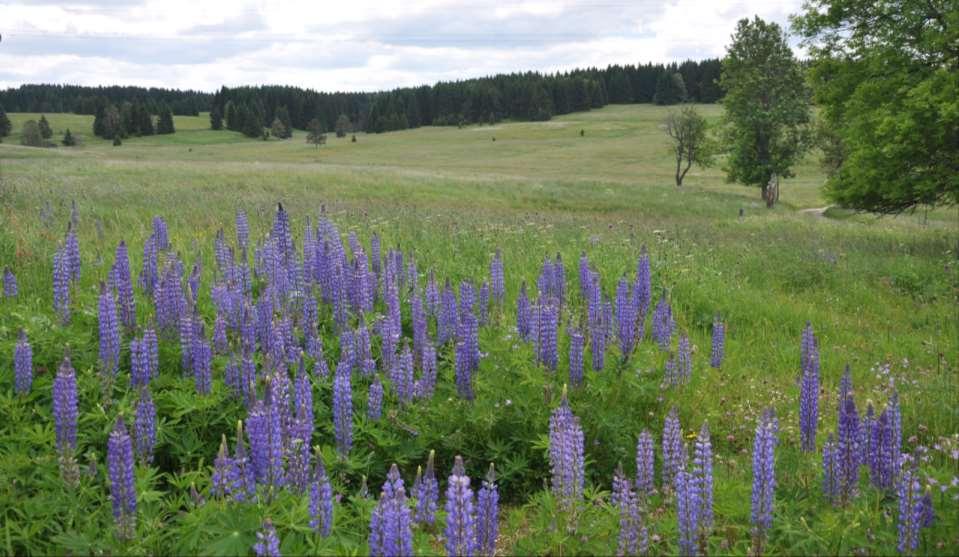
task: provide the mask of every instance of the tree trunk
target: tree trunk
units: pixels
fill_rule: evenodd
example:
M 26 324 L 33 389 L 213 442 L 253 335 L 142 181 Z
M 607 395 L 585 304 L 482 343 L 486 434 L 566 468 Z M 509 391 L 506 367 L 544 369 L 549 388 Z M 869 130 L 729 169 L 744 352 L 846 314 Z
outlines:
M 682 155 L 677 156 L 676 163 L 675 182 L 677 187 L 682 187 L 682 181 L 684 173 L 681 176 L 681 169 Z

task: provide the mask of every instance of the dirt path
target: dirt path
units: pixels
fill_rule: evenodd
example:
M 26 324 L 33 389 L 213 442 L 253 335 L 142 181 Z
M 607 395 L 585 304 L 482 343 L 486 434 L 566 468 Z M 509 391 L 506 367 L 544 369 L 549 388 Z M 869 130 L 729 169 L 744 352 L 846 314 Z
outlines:
M 826 211 L 833 206 L 826 206 L 819 208 L 811 208 L 800 210 L 799 212 L 804 214 L 808 214 L 823 218 Z

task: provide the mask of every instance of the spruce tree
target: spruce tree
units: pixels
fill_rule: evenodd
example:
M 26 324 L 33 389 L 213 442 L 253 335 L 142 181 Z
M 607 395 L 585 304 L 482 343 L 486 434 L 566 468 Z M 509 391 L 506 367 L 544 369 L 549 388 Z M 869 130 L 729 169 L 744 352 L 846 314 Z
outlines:
M 172 112 L 166 105 L 161 110 L 157 121 L 156 132 L 158 134 L 170 134 L 175 133 L 175 130 Z
M 270 135 L 278 139 L 285 139 L 291 136 L 291 134 L 288 129 L 277 115 L 274 119 L 270 127 Z
M 47 140 L 51 138 L 53 134 L 53 132 L 44 114 L 43 116 L 42 114 L 38 123 L 38 127 L 43 140 Z
M 223 127 L 223 117 L 220 111 L 217 107 L 213 107 L 210 113 L 210 122 L 212 130 L 221 130 Z
M 286 139 L 292 137 L 292 131 L 293 127 L 289 112 L 285 105 L 280 107 L 276 110 L 275 119 L 278 119 L 282 123 L 284 136 L 277 136 L 281 139 Z
M 352 125 L 349 118 L 346 114 L 340 114 L 336 122 L 335 128 L 336 136 L 339 138 L 345 137 L 346 134 L 352 129 Z
M 71 147 L 76 145 L 76 141 L 74 137 L 68 128 L 65 133 L 61 142 L 64 146 Z
M 12 126 L 11 122 L 4 109 L 1 105 L 0 107 L 0 141 L 2 141 L 2 138 L 7 136 L 11 133 Z
M 21 134 L 21 144 L 25 146 L 40 147 L 43 145 L 43 138 L 38 123 L 34 120 L 29 120 L 24 123 Z
M 668 69 L 661 72 L 656 82 L 656 87 L 653 101 L 660 105 L 669 105 L 676 104 L 685 100 L 686 96 L 686 88 L 681 74 Z
M 312 144 L 316 147 L 326 142 L 326 137 L 324 128 L 321 121 L 317 118 L 313 118 L 309 123 L 307 127 L 307 142 Z

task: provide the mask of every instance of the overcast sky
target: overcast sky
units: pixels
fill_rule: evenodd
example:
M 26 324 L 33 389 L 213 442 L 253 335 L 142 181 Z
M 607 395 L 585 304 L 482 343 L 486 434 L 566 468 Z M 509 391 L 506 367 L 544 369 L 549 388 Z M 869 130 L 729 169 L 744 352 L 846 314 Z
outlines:
M 737 19 L 757 15 L 785 26 L 789 14 L 798 12 L 802 0 L 576 0 L 572 1 L 420 0 L 399 1 L 335 0 L 251 1 L 237 0 L 0 0 L 0 89 L 27 83 L 118 84 L 214 90 L 221 85 L 286 84 L 325 90 L 373 90 L 524 70 L 552 71 L 617 63 L 666 62 L 722 56 Z

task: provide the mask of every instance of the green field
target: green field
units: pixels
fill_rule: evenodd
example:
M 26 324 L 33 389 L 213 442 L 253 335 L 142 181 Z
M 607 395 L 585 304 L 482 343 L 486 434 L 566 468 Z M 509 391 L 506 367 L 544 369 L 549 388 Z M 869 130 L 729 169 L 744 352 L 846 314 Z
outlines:
M 126 139 L 119 148 L 91 135 L 92 116 L 46 114 L 57 139 L 69 127 L 81 145 L 44 149 L 17 146 L 21 123 L 39 115 L 10 113 L 15 133 L 0 146 L 0 265 L 9 265 L 19 278 L 20 297 L 0 302 L 0 369 L 10 370 L 17 331 L 25 327 L 33 345 L 36 379 L 28 397 L 14 396 L 12 372 L 0 373 L 0 478 L 0 542 L 6 553 L 231 553 L 247 551 L 263 516 L 274 518 L 286 553 L 364 553 L 371 502 L 356 496 L 364 474 L 375 496 L 390 463 L 398 462 L 408 485 L 431 448 L 436 450 L 442 487 L 455 454 L 464 455 L 474 488 L 491 460 L 498 466 L 502 506 L 498 553 L 607 554 L 616 551 L 617 511 L 608 503 L 611 478 L 617 462 L 632 476 L 637 434 L 647 427 L 658 440 L 667 410 L 676 404 L 688 439 L 708 420 L 716 459 L 715 527 L 708 542 L 711 554 L 748 553 L 752 443 L 757 415 L 773 404 L 780 420 L 775 518 L 766 551 L 772 554 L 888 554 L 896 547 L 896 499 L 862 483 L 862 494 L 847 507 L 834 508 L 820 495 L 821 456 L 799 450 L 798 418 L 800 333 L 807 320 L 816 328 L 822 359 L 819 442 L 836 429 L 836 393 L 843 366 L 850 364 L 858 407 L 884 408 L 894 378 L 903 409 L 903 451 L 929 456 L 920 466 L 924 485 L 933 490 L 938 522 L 923 533 L 922 553 L 948 555 L 959 545 L 959 485 L 938 490 L 959 475 L 959 326 L 956 319 L 958 217 L 954 209 L 883 218 L 831 209 L 823 215 L 802 210 L 828 206 L 819 189 L 825 178 L 811 155 L 783 185 L 780 205 L 768 211 L 756 190 L 724 182 L 721 168 L 692 169 L 681 189 L 673 185 L 673 164 L 660 128 L 666 108 L 630 104 L 560 117 L 549 122 L 437 128 L 329 139 L 320 149 L 307 144 L 303 130 L 287 141 L 249 140 L 234 132 L 209 130 L 207 117 L 177 117 L 174 135 Z M 274 502 L 234 507 L 208 497 L 211 465 L 222 434 L 229 434 L 246 412 L 221 383 L 226 356 L 215 359 L 213 395 L 194 398 L 192 380 L 181 378 L 178 341 L 161 346 L 162 376 L 153 387 L 161 421 L 155 466 L 138 468 L 139 538 L 127 546 L 114 539 L 104 464 L 105 442 L 118 410 L 129 416 L 135 396 L 121 379 L 107 408 L 97 396 L 97 283 L 106 280 L 118 241 L 126 240 L 136 276 L 154 214 L 168 221 L 171 242 L 186 265 L 202 262 L 201 314 L 213 329 L 214 236 L 222 228 L 232 243 L 234 215 L 242 207 L 249 215 L 254 245 L 269 231 L 277 201 L 289 209 L 295 238 L 301 242 L 306 221 L 324 215 L 367 247 L 372 233 L 416 258 L 422 285 L 430 268 L 439 279 L 484 281 L 493 252 L 501 248 L 506 272 L 506 304 L 480 332 L 481 361 L 473 404 L 455 397 L 452 347 L 443 347 L 436 397 L 404 409 L 388 395 L 382 422 L 354 419 L 355 450 L 347 461 L 334 458 L 329 380 L 315 379 L 316 435 L 339 495 L 333 536 L 323 539 L 307 531 L 306 498 L 286 492 Z M 532 347 L 515 339 L 516 300 L 522 280 L 534 289 L 544 256 L 563 255 L 571 301 L 565 320 L 576 320 L 582 308 L 575 266 L 583 250 L 603 277 L 603 291 L 614 299 L 617 279 L 633 275 L 643 244 L 651 254 L 654 300 L 667 288 L 678 327 L 692 338 L 695 369 L 691 384 L 667 390 L 660 385 L 667 355 L 646 339 L 625 365 L 611 345 L 603 373 L 587 369 L 586 385 L 569 393 L 586 435 L 586 501 L 574 518 L 558 512 L 548 489 L 548 418 L 567 379 L 567 321 L 560 325 L 559 371 L 552 375 L 535 364 Z M 51 381 L 67 345 L 81 380 L 80 455 L 92 452 L 101 470 L 67 497 L 58 477 L 50 403 Z M 74 295 L 72 324 L 60 327 L 52 310 L 51 259 L 66 230 L 72 201 L 78 204 L 83 277 Z M 654 555 L 677 552 L 675 502 L 657 495 L 646 516 Z M 709 367 L 710 329 L 716 313 L 728 323 L 726 360 L 720 372 Z M 415 532 L 417 554 L 442 551 L 440 526 Z M 329 360 L 338 345 L 327 308 L 320 324 Z M 153 305 L 138 289 L 138 314 L 145 325 Z M 358 415 L 365 408 L 366 382 L 353 383 Z M 200 506 L 188 495 L 192 483 L 208 500 Z M 711 122 L 719 120 L 720 107 L 700 106 Z

